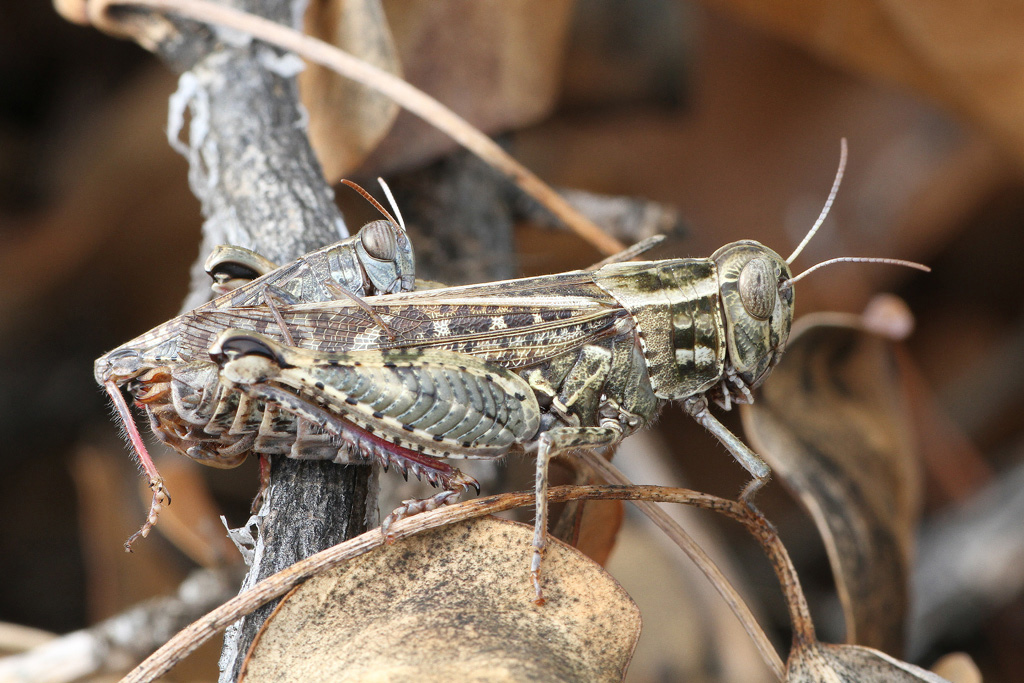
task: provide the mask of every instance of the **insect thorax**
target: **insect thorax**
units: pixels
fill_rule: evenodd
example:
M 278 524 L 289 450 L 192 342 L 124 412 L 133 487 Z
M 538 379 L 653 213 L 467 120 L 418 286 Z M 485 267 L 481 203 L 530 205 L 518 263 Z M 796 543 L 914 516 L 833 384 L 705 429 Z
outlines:
M 594 281 L 628 310 L 634 319 L 654 393 L 660 399 L 682 400 L 708 391 L 728 374 L 750 389 L 760 384 L 777 362 L 788 338 L 792 319 L 793 291 L 781 285 L 792 275 L 782 257 L 755 241 L 741 241 L 724 246 L 709 259 L 680 259 L 664 261 L 614 264 L 600 269 Z
M 720 379 L 726 359 L 725 329 L 719 304 L 719 288 L 715 263 L 707 259 L 678 259 L 666 261 L 616 264 L 602 268 L 595 276 L 596 283 L 618 301 L 633 317 L 655 395 L 661 399 L 678 400 L 706 391 Z

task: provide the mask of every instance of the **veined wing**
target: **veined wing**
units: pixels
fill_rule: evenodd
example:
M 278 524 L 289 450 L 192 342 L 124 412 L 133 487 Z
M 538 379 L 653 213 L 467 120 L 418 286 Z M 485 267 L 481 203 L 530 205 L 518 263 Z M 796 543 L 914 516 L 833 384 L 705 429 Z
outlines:
M 388 327 L 383 328 L 360 307 L 340 302 L 279 306 L 279 311 L 297 347 L 324 352 L 381 349 L 434 348 L 468 354 L 512 369 L 537 364 L 579 347 L 591 340 L 618 333 L 630 319 L 626 310 L 605 301 L 579 297 L 489 297 L 437 296 L 412 303 L 402 294 L 365 299 Z M 185 327 L 180 346 L 185 355 L 201 358 L 219 332 L 228 328 L 249 329 L 280 340 L 283 336 L 272 312 L 266 306 L 197 312 Z M 453 293 L 447 289 L 431 291 Z
M 590 271 L 571 271 L 565 273 L 476 284 L 423 290 L 387 295 L 387 299 L 392 302 L 405 301 L 420 303 L 439 298 L 446 299 L 459 297 L 470 298 L 515 297 L 581 297 L 599 301 L 614 302 L 604 291 L 594 284 L 594 273 Z

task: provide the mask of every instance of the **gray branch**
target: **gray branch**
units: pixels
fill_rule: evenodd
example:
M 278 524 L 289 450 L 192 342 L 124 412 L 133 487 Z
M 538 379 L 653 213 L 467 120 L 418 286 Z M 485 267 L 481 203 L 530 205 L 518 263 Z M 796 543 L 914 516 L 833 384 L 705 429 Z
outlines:
M 209 298 L 209 282 L 200 265 L 214 245 L 229 243 L 254 249 L 276 262 L 286 262 L 348 234 L 306 135 L 306 114 L 299 103 L 295 75 L 302 67 L 300 60 L 243 36 L 183 22 L 156 50 L 173 67 L 183 71 L 171 102 L 168 131 L 171 143 L 189 159 L 191 187 L 203 205 L 203 241 L 185 308 L 193 307 Z M 243 588 L 304 557 L 365 531 L 372 469 L 364 466 L 341 466 L 328 462 L 275 458 L 254 559 Z M 244 654 L 272 607 L 268 606 L 235 625 L 226 635 L 222 661 L 222 680 L 235 680 Z M 286 25 L 295 25 L 306 3 L 299 0 L 241 0 L 234 5 Z M 183 141 L 181 128 L 187 116 L 190 125 Z

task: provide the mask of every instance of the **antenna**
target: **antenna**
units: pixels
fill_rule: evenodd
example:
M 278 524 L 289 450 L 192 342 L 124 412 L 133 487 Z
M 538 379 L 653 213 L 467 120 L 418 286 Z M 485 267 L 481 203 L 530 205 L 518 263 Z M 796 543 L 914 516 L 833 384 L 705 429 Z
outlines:
M 931 272 L 931 268 L 922 264 L 906 260 L 886 258 L 858 257 L 840 257 L 827 260 L 817 264 L 809 268 L 798 275 L 786 280 L 780 285 L 780 289 L 789 288 L 796 282 L 818 269 L 838 263 L 847 263 L 851 262 L 862 263 L 878 263 L 908 267 L 927 272 Z
M 378 177 L 378 181 L 382 188 L 388 200 L 398 219 L 398 223 L 403 231 L 406 231 L 406 227 L 402 215 L 390 189 L 386 182 L 380 177 Z
M 343 179 L 339 181 L 355 190 L 361 195 L 394 225 L 399 226 L 404 230 L 404 224 L 400 224 L 384 207 L 365 190 L 356 183 L 347 179 Z M 391 199 L 389 191 L 389 199 Z
M 795 260 L 812 238 L 821 226 L 828 214 L 836 196 L 844 174 L 847 160 L 847 141 L 845 137 L 841 139 L 841 151 L 839 164 L 835 178 L 832 187 L 822 210 L 813 226 L 794 251 L 786 260 L 786 264 L 790 264 Z

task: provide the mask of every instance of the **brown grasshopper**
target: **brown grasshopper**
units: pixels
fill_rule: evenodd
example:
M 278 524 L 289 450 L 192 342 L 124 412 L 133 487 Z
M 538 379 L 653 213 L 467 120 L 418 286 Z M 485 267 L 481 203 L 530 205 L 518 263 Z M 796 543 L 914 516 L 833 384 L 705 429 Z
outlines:
M 204 432 L 200 427 L 212 418 L 229 419 L 223 412 L 213 414 L 222 399 L 237 405 L 240 394 L 219 384 L 218 367 L 209 360 L 209 348 L 221 328 L 203 328 L 192 323 L 207 313 L 232 309 L 273 311 L 275 303 L 326 302 L 351 295 L 358 302 L 365 295 L 406 291 L 414 286 L 414 264 L 412 246 L 403 228 L 382 209 L 389 219 L 370 222 L 352 237 L 314 251 L 281 267 L 247 249 L 225 245 L 213 251 L 206 263 L 217 298 L 147 332 L 97 359 L 93 373 L 112 399 L 154 493 L 146 523 L 125 544 L 127 551 L 138 535 L 147 536 L 163 506 L 170 500 L 158 471 L 148 453 L 121 392 L 125 388 L 137 406 L 145 411 L 154 432 L 166 443 L 187 456 L 216 467 L 235 467 L 255 448 L 260 453 L 289 453 L 296 431 L 307 435 L 307 443 L 330 441 L 311 426 L 271 405 L 259 413 L 267 428 L 261 431 L 259 421 L 244 432 Z M 265 330 L 257 319 L 242 327 L 256 331 Z
M 839 186 L 843 162 L 821 217 L 788 260 L 753 240 L 730 243 L 707 258 L 607 264 L 597 270 L 365 298 L 363 302 L 375 315 L 349 302 L 318 303 L 203 311 L 192 320 L 187 335 L 195 335 L 193 353 L 210 340 L 206 330 L 221 330 L 208 352 L 220 368 L 220 386 L 234 388 L 247 402 L 280 408 L 311 423 L 353 452 L 439 482 L 443 490 L 426 501 L 408 501 L 384 522 L 384 531 L 395 518 L 453 501 L 472 481 L 443 461 L 448 458 L 497 458 L 516 451 L 536 452 L 536 519 L 532 575 L 540 601 L 540 568 L 547 527 L 547 472 L 549 459 L 574 449 L 609 447 L 652 421 L 666 401 L 680 401 L 684 411 L 712 433 L 754 478 L 741 495 L 746 502 L 771 476 L 767 465 L 707 409 L 709 398 L 728 410 L 733 403 L 746 403 L 783 355 L 793 316 L 793 284 L 812 270 L 835 261 L 871 261 L 925 267 L 891 259 L 833 259 L 794 277 L 788 267 L 820 226 Z M 215 434 L 226 425 L 213 420 L 202 429 Z M 228 415 L 244 416 L 242 407 L 229 406 Z

